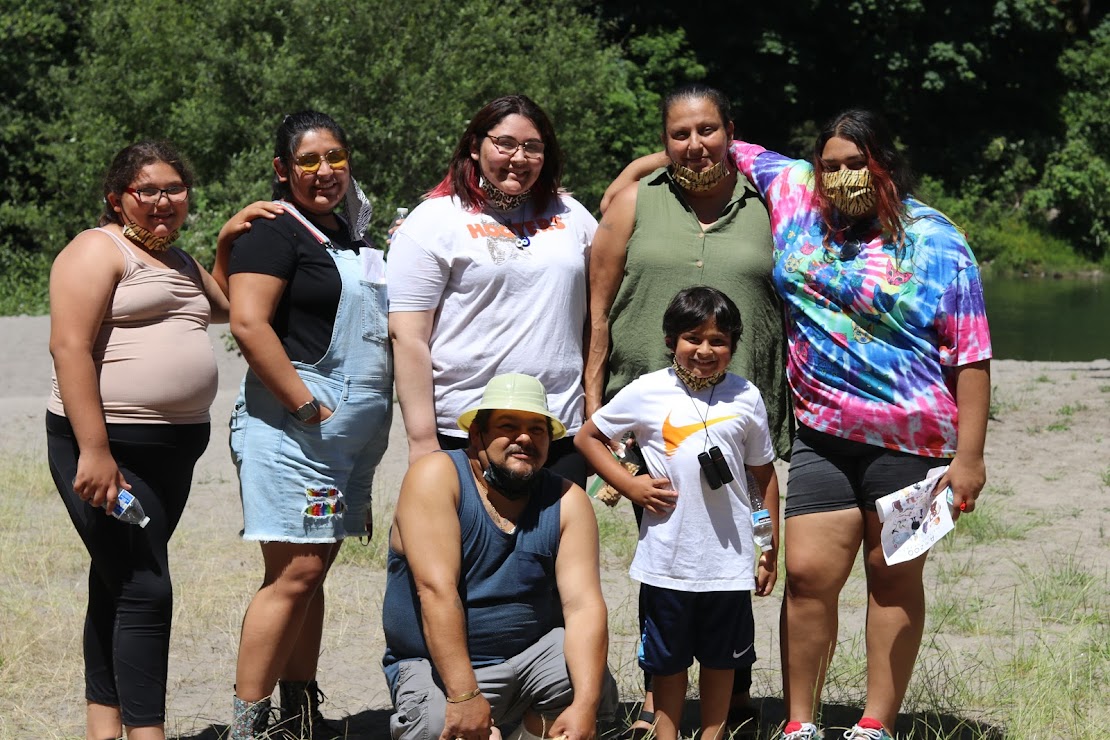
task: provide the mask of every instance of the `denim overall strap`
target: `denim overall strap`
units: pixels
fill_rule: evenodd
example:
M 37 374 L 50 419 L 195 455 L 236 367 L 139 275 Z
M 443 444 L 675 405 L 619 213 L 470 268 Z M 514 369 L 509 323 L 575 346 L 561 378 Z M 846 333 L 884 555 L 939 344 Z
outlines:
M 322 375 L 338 375 L 368 386 L 389 386 L 392 381 L 392 360 L 387 331 L 387 296 L 385 283 L 374 283 L 363 279 L 363 264 L 359 254 L 347 249 L 336 249 L 324 234 L 287 201 L 279 201 L 288 213 L 299 220 L 325 248 L 335 264 L 342 283 L 342 290 L 329 346 L 325 354 L 315 364 L 293 363 L 300 370 L 313 369 Z
M 317 363 L 292 363 L 312 395 L 333 413 L 321 422 L 302 422 L 292 416 L 251 372 L 246 377 L 231 422 L 232 457 L 238 469 L 244 513 L 244 538 L 249 540 L 328 544 L 350 536 L 370 536 L 369 515 L 374 474 L 387 445 L 392 416 L 392 372 L 390 348 L 386 332 L 386 285 L 362 279 L 363 262 L 354 250 L 336 250 L 328 239 L 288 202 L 281 203 L 288 214 L 302 223 L 333 259 L 342 283 L 330 345 Z

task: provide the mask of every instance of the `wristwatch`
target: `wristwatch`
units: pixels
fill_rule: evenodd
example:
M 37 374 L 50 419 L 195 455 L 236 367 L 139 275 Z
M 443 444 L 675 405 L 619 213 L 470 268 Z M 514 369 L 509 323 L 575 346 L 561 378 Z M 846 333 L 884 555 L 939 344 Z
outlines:
M 320 408 L 320 404 L 317 399 L 313 398 L 295 410 L 291 412 L 296 419 L 302 422 L 307 422 L 319 414 Z

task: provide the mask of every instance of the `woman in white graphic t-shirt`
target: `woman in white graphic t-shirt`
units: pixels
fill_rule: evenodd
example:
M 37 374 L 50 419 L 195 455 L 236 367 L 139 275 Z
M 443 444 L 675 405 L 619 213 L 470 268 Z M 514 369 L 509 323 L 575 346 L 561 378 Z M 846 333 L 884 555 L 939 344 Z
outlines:
M 393 235 L 388 263 L 390 291 L 389 330 L 394 349 L 397 392 L 406 427 L 410 462 L 433 450 L 465 447 L 468 439 L 455 421 L 462 412 L 478 403 L 485 383 L 498 373 L 524 373 L 538 378 L 546 388 L 553 413 L 567 422 L 568 436 L 552 445 L 548 467 L 583 486 L 586 479 L 585 462 L 573 447 L 573 435 L 583 423 L 582 373 L 588 250 L 598 223 L 583 206 L 560 189 L 562 157 L 552 124 L 543 110 L 524 95 L 509 95 L 492 101 L 475 114 L 461 137 L 445 175 Z

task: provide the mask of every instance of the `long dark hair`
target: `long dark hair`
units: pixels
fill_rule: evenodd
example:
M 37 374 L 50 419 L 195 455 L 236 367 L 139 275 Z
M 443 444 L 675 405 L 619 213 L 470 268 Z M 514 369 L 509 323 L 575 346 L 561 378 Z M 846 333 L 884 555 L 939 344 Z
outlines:
M 665 343 L 673 352 L 679 336 L 698 327 L 713 317 L 719 331 L 729 336 L 731 351 L 735 351 L 743 332 L 743 326 L 741 313 L 737 306 L 723 291 L 707 286 L 694 286 L 679 291 L 672 299 L 664 313 L 663 324 Z
M 328 132 L 346 149 L 350 149 L 346 134 L 336 121 L 326 114 L 312 110 L 305 110 L 285 116 L 277 130 L 275 140 L 274 157 L 280 159 L 285 165 L 287 172 L 293 172 L 293 155 L 301 140 L 307 132 L 320 130 Z M 288 182 L 282 182 L 275 173 L 272 183 L 272 192 L 275 199 L 291 200 L 292 192 Z
M 827 142 L 834 137 L 845 139 L 855 144 L 865 156 L 876 192 L 876 211 L 885 238 L 900 245 L 905 237 L 902 200 L 913 191 L 915 180 L 906 159 L 898 149 L 884 119 L 876 112 L 864 109 L 849 109 L 829 120 L 821 129 L 814 145 L 813 161 L 815 173 L 815 190 L 822 218 L 826 226 L 825 243 L 834 234 L 845 230 L 851 225 L 840 218 L 824 190 L 822 176 L 825 171 L 822 160 L 822 153 Z
M 426 198 L 457 196 L 466 210 L 477 212 L 485 207 L 487 200 L 479 185 L 480 167 L 471 157 L 472 150 L 478 150 L 489 131 L 509 115 L 516 114 L 528 119 L 538 130 L 544 145 L 544 160 L 538 179 L 531 189 L 533 201 L 539 211 L 545 210 L 559 192 L 563 170 L 563 160 L 553 125 L 544 111 L 527 96 L 514 94 L 498 98 L 488 103 L 474 115 L 464 132 L 451 158 L 447 173 L 441 182 L 425 194 Z
M 192 187 L 195 178 L 191 169 L 172 142 L 164 140 L 144 140 L 127 146 L 116 154 L 103 179 L 104 211 L 99 218 L 97 226 L 103 226 L 113 223 L 122 224 L 122 215 L 115 211 L 109 199 L 109 195 L 114 195 L 119 200 L 142 168 L 150 164 L 165 163 L 173 167 L 186 187 Z

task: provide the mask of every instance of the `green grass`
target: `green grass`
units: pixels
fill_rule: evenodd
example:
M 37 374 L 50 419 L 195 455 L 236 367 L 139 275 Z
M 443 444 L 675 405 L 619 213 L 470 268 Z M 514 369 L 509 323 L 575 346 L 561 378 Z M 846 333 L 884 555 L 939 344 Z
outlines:
M 598 524 L 602 553 L 601 558 L 610 566 L 618 563 L 626 570 L 630 565 L 635 551 L 638 538 L 638 532 L 631 506 L 623 498 L 614 508 L 594 501 L 594 509 Z
M 1046 562 L 1050 563 L 1049 568 L 1022 568 L 1030 583 L 1029 604 L 1044 621 L 1065 624 L 1076 624 L 1089 621 L 1094 624 L 1110 625 L 1110 618 L 1103 610 L 1107 589 L 1107 580 L 1105 573 L 1101 579 L 1092 574 L 1073 554 L 1064 559 L 1053 561 L 1046 557 Z
M 1053 381 L 1046 375 L 1043 374 L 1035 378 L 1034 382 L 1039 383 L 1052 383 Z
M 364 539 L 349 538 L 345 539 L 335 562 L 336 565 L 347 565 L 363 568 L 372 568 L 384 570 L 387 565 L 389 532 L 393 518 L 394 504 L 391 502 L 383 507 L 374 507 L 372 533 L 372 539 L 368 542 Z
M 1006 540 L 1017 540 L 1024 539 L 1026 534 L 1034 526 L 1031 522 L 1016 524 L 1003 519 L 996 508 L 988 500 L 977 505 L 973 513 L 962 515 L 957 522 L 955 530 L 940 542 L 941 549 L 959 549 L 972 544 L 986 544 Z
M 974 595 L 970 596 L 962 593 L 943 593 L 929 601 L 927 607 L 928 618 L 938 631 L 953 634 L 969 636 L 978 634 L 983 631 L 981 619 L 981 614 L 986 603 L 984 599 Z
M 1015 524 L 1014 485 L 1003 481 L 990 484 L 974 514 L 961 516 L 955 531 L 942 541 L 926 567 L 927 619 L 921 652 L 903 707 L 903 721 L 910 717 L 914 728 L 898 737 L 920 740 L 1027 740 L 1062 737 L 1072 740 L 1097 740 L 1110 725 L 1110 595 L 1105 568 L 1092 565 L 1082 549 L 1060 556 L 1023 545 L 1003 550 L 1003 576 L 986 578 L 984 564 L 1001 556 L 995 545 L 1024 537 L 1033 524 Z M 27 528 L 26 510 L 60 507 L 43 459 L 13 452 L 0 463 L 0 659 L 0 705 L 33 715 L 44 704 L 72 703 L 77 718 L 81 685 L 80 626 L 87 559 L 69 524 Z M 237 633 L 246 602 L 257 583 L 256 552 L 237 543 L 193 563 L 205 577 L 189 579 L 181 559 L 173 661 L 179 665 L 195 649 L 224 679 L 233 671 Z M 843 625 L 825 690 L 827 739 L 838 740 L 842 716 L 865 702 L 866 652 L 862 633 Z M 630 506 L 624 502 L 612 509 L 596 504 L 604 559 L 611 574 L 625 570 L 635 548 L 636 530 Z M 369 583 L 364 575 L 383 570 L 392 506 L 375 508 L 375 536 L 368 547 L 353 540 L 344 544 L 337 563 L 360 569 L 355 584 Z M 329 602 L 329 624 L 357 624 L 342 608 L 360 613 L 380 611 L 380 580 L 353 598 L 346 592 Z M 629 649 L 613 660 L 625 700 L 637 698 L 640 678 Z M 776 700 L 781 696 L 777 672 L 766 667 L 770 637 L 764 636 L 755 694 Z M 615 622 L 622 621 L 635 632 L 635 595 L 610 604 L 611 639 L 629 641 Z M 861 611 L 862 571 L 855 567 L 842 600 L 841 614 Z M 178 533 L 179 552 L 210 552 L 206 530 Z M 249 572 L 224 583 L 219 574 L 228 568 L 223 555 L 250 560 Z M 186 682 L 216 685 L 195 669 Z M 1092 536 L 1083 547 L 1106 547 Z M 758 740 L 771 740 L 775 732 L 767 729 Z M 830 718 L 830 705 L 837 705 L 840 714 Z M 783 597 L 781 579 L 773 600 Z M 52 729 L 36 736 L 58 737 Z M 774 629 L 759 619 L 758 629 Z
M 1013 485 L 1008 482 L 1000 482 L 998 483 L 991 483 L 986 485 L 981 495 L 992 498 L 997 497 L 1009 497 L 1014 495 L 1015 491 Z
M 995 701 L 1001 703 L 1015 738 L 1098 738 L 1110 719 L 1106 698 L 1107 678 L 1110 673 L 1110 631 L 1104 628 L 1092 629 L 1085 625 L 1077 625 L 1050 640 L 1039 630 L 1028 631 L 1013 647 L 1012 653 L 993 673 L 997 682 L 994 691 Z
M 936 564 L 936 573 L 935 577 L 938 583 L 948 585 L 960 583 L 975 575 L 976 567 L 973 557 L 958 557 L 956 558 L 938 558 Z

